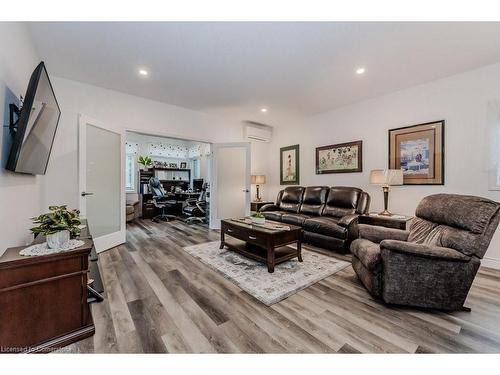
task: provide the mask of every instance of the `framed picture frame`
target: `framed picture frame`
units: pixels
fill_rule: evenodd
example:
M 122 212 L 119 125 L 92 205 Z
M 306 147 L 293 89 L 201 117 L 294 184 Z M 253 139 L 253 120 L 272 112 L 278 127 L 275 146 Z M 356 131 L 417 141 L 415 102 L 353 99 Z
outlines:
M 182 169 L 186 169 L 187 167 L 187 162 L 181 162 L 180 164 L 180 168 Z
M 399 128 L 389 130 L 389 169 L 403 169 L 403 185 L 444 185 L 445 177 L 444 148 L 444 136 L 445 120 L 436 121 Z
M 345 173 L 362 172 L 362 140 L 326 146 L 316 148 L 316 174 Z
M 294 145 L 280 148 L 280 185 L 296 185 L 300 184 L 299 157 L 299 145 L 298 144 Z

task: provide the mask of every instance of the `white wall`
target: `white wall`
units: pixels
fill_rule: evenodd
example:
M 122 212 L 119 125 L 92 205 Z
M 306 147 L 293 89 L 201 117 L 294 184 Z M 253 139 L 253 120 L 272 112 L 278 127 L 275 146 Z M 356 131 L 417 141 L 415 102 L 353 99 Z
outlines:
M 390 196 L 389 208 L 393 213 L 412 214 L 420 200 L 426 195 L 443 192 L 480 195 L 500 202 L 500 191 L 488 191 L 486 122 L 488 102 L 500 100 L 500 64 L 498 64 L 415 87 L 304 119 L 300 125 L 292 127 L 280 127 L 275 129 L 271 153 L 270 185 L 267 190 L 273 197 L 279 189 L 279 147 L 300 143 L 300 185 L 340 185 L 357 186 L 369 192 L 372 197 L 371 210 L 380 211 L 383 204 L 382 191 L 368 183 L 370 169 L 387 168 L 388 152 L 388 129 L 445 119 L 445 186 L 409 186 L 393 187 Z M 355 173 L 315 175 L 315 148 L 321 146 L 363 139 L 363 173 Z M 497 231 L 483 263 L 500 268 L 500 236 Z
M 8 106 L 10 98 L 24 96 L 31 73 L 39 62 L 39 59 L 24 24 L 16 23 L 8 23 L 0 22 L 0 117 L 2 121 L 2 129 L 0 133 L 1 157 L 0 178 L 0 255 L 7 247 L 16 246 L 29 242 L 32 237 L 29 231 L 31 222 L 30 218 L 40 213 L 40 182 L 43 177 L 17 174 L 9 172 L 4 169 L 8 152 L 9 130 L 3 126 L 8 124 Z
M 146 133 L 211 142 L 232 142 L 243 141 L 242 128 L 240 123 L 236 123 L 202 113 L 109 90 L 65 79 L 54 77 L 52 81 L 62 112 L 61 118 L 46 176 L 44 183 L 42 206 L 47 206 L 53 204 L 67 204 L 71 207 L 78 207 L 77 140 L 77 118 L 79 113 L 84 114 L 105 123 L 112 124 L 115 128 L 141 131 Z

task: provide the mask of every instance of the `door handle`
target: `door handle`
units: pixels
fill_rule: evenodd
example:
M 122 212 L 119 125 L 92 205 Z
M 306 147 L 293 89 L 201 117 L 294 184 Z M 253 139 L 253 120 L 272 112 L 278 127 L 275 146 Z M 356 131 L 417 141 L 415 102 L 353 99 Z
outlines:
M 82 192 L 81 195 L 83 197 L 89 195 L 94 195 L 94 193 L 90 192 Z
M 242 189 L 242 193 L 243 192 L 247 193 L 251 191 L 248 189 Z

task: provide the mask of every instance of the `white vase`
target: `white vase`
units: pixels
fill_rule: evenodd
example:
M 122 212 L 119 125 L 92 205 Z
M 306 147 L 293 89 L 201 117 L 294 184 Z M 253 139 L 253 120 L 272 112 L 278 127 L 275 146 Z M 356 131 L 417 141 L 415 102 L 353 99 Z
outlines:
M 70 232 L 67 230 L 63 230 L 52 234 L 50 234 L 46 236 L 47 244 L 48 248 L 53 249 L 58 249 L 64 247 L 70 239 Z

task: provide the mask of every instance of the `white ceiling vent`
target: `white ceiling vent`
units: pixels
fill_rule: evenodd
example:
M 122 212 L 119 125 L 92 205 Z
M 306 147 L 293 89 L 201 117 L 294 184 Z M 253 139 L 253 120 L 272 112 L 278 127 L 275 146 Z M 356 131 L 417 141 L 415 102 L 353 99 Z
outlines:
M 270 142 L 272 137 L 272 127 L 267 125 L 258 123 L 250 121 L 244 121 L 243 131 L 244 133 L 244 138 L 251 141 Z

